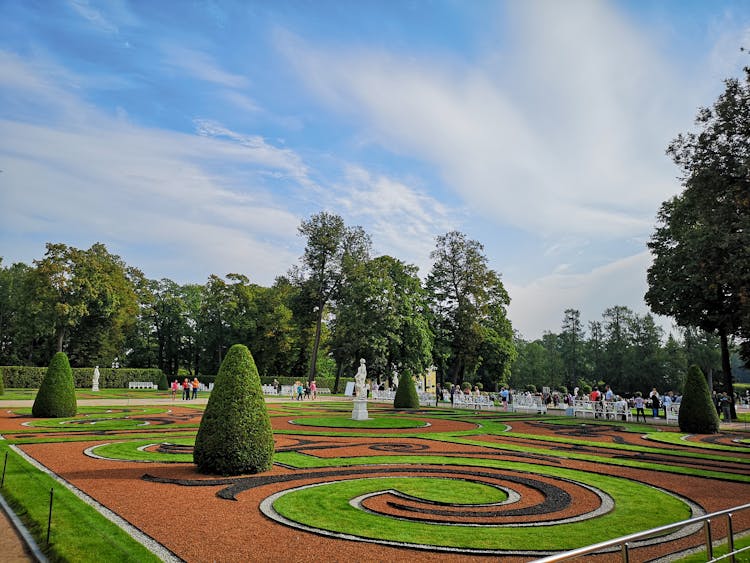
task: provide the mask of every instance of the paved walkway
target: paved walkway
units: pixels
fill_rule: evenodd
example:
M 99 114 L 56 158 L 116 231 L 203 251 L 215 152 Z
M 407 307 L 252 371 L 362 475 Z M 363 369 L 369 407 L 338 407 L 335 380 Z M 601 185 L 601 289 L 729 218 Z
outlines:
M 10 519 L 0 506 L 0 559 L 4 563 L 24 563 L 31 562 L 36 560 L 28 550 L 25 543 L 17 532 Z

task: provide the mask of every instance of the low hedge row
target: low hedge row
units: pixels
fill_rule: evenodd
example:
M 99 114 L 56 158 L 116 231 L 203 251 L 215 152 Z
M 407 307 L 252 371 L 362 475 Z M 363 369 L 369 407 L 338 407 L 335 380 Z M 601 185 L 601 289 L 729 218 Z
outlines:
M 99 368 L 100 373 L 99 388 L 126 388 L 131 381 L 152 382 L 157 385 L 164 384 L 163 373 L 158 369 L 116 368 Z M 47 369 L 46 367 L 13 366 L 0 366 L 0 387 L 11 388 L 39 388 Z M 75 388 L 88 388 L 92 387 L 93 368 L 72 368 Z
M 160 369 L 118 368 L 105 368 L 99 367 L 100 375 L 99 384 L 100 388 L 126 388 L 130 381 L 146 382 L 150 381 L 158 385 L 160 389 L 167 389 L 169 384 L 175 379 L 181 382 L 185 376 L 172 376 L 163 374 Z M 0 366 L 0 395 L 4 386 L 6 388 L 39 388 L 47 369 L 46 367 L 12 366 Z M 76 388 L 88 388 L 92 387 L 93 368 L 72 368 Z M 272 384 L 275 378 L 281 385 L 292 385 L 297 381 L 306 382 L 306 378 L 290 377 L 261 377 L 262 384 Z M 327 388 L 333 391 L 336 377 L 317 377 L 316 382 L 317 388 Z M 199 382 L 206 384 L 215 383 L 216 375 L 204 375 L 198 374 Z M 347 382 L 355 380 L 348 377 L 339 379 L 339 393 L 343 393 Z

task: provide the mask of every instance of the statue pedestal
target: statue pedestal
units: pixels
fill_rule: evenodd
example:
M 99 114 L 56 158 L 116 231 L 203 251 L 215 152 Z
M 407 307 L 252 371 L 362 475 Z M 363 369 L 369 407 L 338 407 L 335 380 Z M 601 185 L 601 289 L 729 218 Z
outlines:
M 369 418 L 367 408 L 367 399 L 355 399 L 353 403 L 352 418 L 354 420 L 368 420 Z
M 99 391 L 99 387 L 98 384 L 94 384 L 92 387 L 91 391 Z

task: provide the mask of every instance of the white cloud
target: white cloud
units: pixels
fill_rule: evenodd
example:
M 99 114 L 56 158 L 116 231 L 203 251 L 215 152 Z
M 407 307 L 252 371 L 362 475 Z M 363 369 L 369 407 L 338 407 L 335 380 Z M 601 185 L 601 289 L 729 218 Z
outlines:
M 344 183 L 336 187 L 334 198 L 337 208 L 342 208 L 347 218 L 353 222 L 365 224 L 376 242 L 376 254 L 388 254 L 418 266 L 423 276 L 430 267 L 429 255 L 435 245 L 435 236 L 455 227 L 454 212 L 432 197 L 413 188 L 400 181 L 381 175 L 373 175 L 361 167 L 349 166 Z
M 647 287 L 645 272 L 653 259 L 647 250 L 584 273 L 570 274 L 563 268 L 551 275 L 539 278 L 526 285 L 516 284 L 506 279 L 505 285 L 511 296 L 512 301 L 509 310 L 509 315 L 514 327 L 527 339 L 540 338 L 544 331 L 559 332 L 564 311 L 569 308 L 578 309 L 585 326 L 590 321 L 598 321 L 607 308 L 617 305 L 625 305 L 642 315 L 649 311 L 642 300 Z M 656 318 L 667 332 L 671 327 L 666 318 Z

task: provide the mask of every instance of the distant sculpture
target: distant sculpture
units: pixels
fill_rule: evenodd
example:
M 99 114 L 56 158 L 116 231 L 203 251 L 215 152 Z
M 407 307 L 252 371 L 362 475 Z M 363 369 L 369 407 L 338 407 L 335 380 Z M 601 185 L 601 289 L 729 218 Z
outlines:
M 394 370 L 392 377 L 393 384 L 394 388 L 398 388 L 399 380 L 398 376 L 398 372 Z
M 355 376 L 355 394 L 357 399 L 367 399 L 365 380 L 366 382 L 367 372 L 365 363 L 365 359 L 360 359 L 360 365 L 357 372 Z
M 100 374 L 98 364 L 94 369 L 92 384 L 92 391 L 98 391 L 99 389 L 99 382 Z

